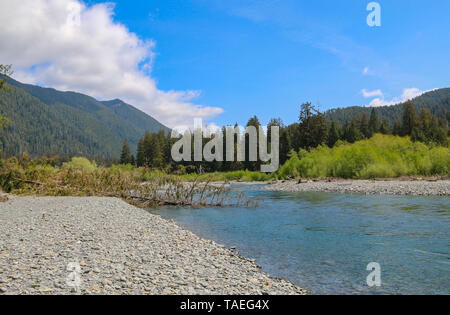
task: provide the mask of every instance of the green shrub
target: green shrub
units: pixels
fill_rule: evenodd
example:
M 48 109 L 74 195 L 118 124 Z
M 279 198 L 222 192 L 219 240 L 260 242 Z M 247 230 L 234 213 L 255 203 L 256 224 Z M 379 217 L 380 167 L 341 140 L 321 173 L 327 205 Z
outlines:
M 63 168 L 73 168 L 80 169 L 80 168 L 87 172 L 92 172 L 96 170 L 97 166 L 95 162 L 90 162 L 87 158 L 81 157 L 73 157 L 71 161 L 63 164 Z
M 362 179 L 381 178 L 393 178 L 403 176 L 416 176 L 449 175 L 450 167 L 450 151 L 448 147 L 435 147 L 412 141 L 407 136 L 406 138 L 384 135 L 376 135 L 372 138 L 351 144 L 339 142 L 335 147 L 331 148 L 321 146 L 308 152 L 304 151 L 292 156 L 280 169 L 278 173 L 280 178 L 294 178 L 300 176 L 306 178 L 317 178 L 332 177 Z

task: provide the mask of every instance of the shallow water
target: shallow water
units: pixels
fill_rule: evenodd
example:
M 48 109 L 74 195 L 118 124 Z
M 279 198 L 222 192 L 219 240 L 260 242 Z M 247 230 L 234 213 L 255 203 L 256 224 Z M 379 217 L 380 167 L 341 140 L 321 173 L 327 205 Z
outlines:
M 198 209 L 166 207 L 150 211 L 169 219 L 174 219 L 178 224 L 204 238 L 213 240 L 229 247 L 235 246 L 243 256 L 253 258 L 270 275 L 287 279 L 315 294 L 450 294 L 450 198 L 438 197 L 378 196 L 347 195 L 324 193 L 287 193 L 259 191 L 250 186 L 236 186 L 237 190 L 245 190 L 250 197 L 260 200 L 257 208 L 251 209 L 242 208 Z M 382 287 L 370 289 L 365 281 L 370 272 L 365 269 L 370 262 L 378 262 L 381 266 Z

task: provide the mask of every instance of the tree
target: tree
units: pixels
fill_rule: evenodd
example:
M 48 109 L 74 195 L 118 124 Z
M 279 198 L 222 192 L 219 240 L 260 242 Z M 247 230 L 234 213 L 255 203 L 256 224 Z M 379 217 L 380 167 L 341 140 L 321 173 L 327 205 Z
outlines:
M 137 167 L 144 167 L 146 163 L 145 156 L 145 151 L 144 140 L 145 139 L 141 138 L 138 145 L 136 157 L 136 161 Z
M 389 124 L 387 120 L 388 119 L 383 119 L 383 120 L 380 126 L 379 131 L 380 133 L 385 134 L 389 134 Z
M 428 143 L 435 143 L 443 146 L 447 146 L 448 142 L 447 137 L 447 133 L 446 129 L 441 126 L 437 118 L 431 114 L 429 110 L 425 109 L 422 109 L 417 123 L 412 132 L 411 137 L 412 141 L 418 141 Z
M 120 160 L 120 164 L 133 164 L 132 157 L 129 146 L 129 144 L 128 140 L 125 140 L 123 144 L 123 146 Z
M 329 133 L 328 136 L 328 145 L 331 149 L 337 143 L 340 138 L 339 130 L 337 125 L 336 121 L 333 121 L 330 127 Z
M 418 124 L 417 114 L 414 105 L 412 101 L 407 101 L 403 106 L 403 117 L 402 121 L 401 134 L 399 135 L 406 136 L 411 136 L 414 129 Z
M 292 149 L 291 143 L 291 139 L 290 139 L 288 130 L 287 128 L 283 128 L 280 132 L 280 159 L 280 163 L 283 165 L 289 158 L 289 154 Z
M 304 149 L 309 149 L 314 148 L 318 146 L 327 142 L 328 132 L 329 128 L 328 123 L 324 115 L 310 103 L 305 103 L 301 105 L 299 121 L 300 121 L 299 128 L 299 137 L 300 147 Z
M 356 118 L 353 118 L 351 124 L 346 123 L 346 125 L 344 133 L 344 140 L 348 141 L 350 143 L 355 143 L 355 142 L 363 139 L 363 135 L 362 134 L 357 126 L 357 123 Z
M 370 116 L 369 123 L 369 131 L 371 134 L 372 135 L 376 133 L 380 132 L 380 125 L 379 120 L 376 109 L 374 108 L 373 108 Z
M 369 127 L 369 119 L 366 113 L 364 113 L 361 117 L 359 128 L 360 131 L 362 135 L 366 138 L 371 138 L 372 134 Z
M 402 131 L 402 126 L 400 121 L 398 120 L 397 119 L 394 123 L 393 127 L 392 132 L 393 135 L 397 136 L 401 135 Z

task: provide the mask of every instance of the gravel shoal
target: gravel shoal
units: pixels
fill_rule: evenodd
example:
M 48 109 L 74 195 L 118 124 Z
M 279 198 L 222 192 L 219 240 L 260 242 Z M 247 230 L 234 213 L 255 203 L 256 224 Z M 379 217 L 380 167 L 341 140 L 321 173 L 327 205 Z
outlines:
M 312 181 L 300 183 L 297 181 L 287 181 L 274 183 L 260 188 L 264 190 L 284 192 L 322 192 L 345 193 L 351 194 L 382 195 L 399 195 L 422 196 L 450 196 L 450 180 L 432 181 L 380 181 L 358 180 L 350 181 L 342 180 L 331 182 L 320 181 L 316 182 Z
M 263 294 L 279 295 L 284 294 L 297 295 L 306 294 L 305 290 L 297 287 L 288 281 L 269 277 L 251 260 L 243 258 L 236 252 L 210 241 L 202 239 L 173 223 L 114 198 L 26 197 L 11 197 L 9 201 L 0 204 L 0 229 L 2 233 L 0 241 L 0 294 L 29 294 L 34 295 L 57 294 L 89 294 L 128 295 L 141 294 L 162 295 L 185 294 L 189 295 L 228 294 L 248 295 Z M 77 265 L 82 269 L 78 274 Z

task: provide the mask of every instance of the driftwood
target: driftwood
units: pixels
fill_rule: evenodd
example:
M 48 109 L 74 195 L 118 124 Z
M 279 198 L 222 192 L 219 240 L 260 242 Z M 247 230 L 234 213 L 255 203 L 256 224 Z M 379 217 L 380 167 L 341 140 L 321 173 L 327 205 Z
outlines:
M 208 185 L 202 188 L 201 195 L 198 201 L 194 201 L 193 192 L 195 188 L 195 182 L 189 194 L 190 198 L 177 200 L 160 198 L 158 197 L 151 197 L 128 195 L 122 192 L 98 191 L 94 192 L 94 196 L 95 195 L 110 197 L 121 198 L 132 202 L 139 205 L 164 206 L 196 207 L 225 207 L 225 198 L 215 201 L 207 202 L 203 199 L 205 194 L 208 189 Z M 12 178 L 12 180 L 20 182 L 31 185 L 40 186 L 45 186 L 45 183 L 37 181 L 28 180 L 16 178 Z M 55 182 L 52 184 L 55 184 L 61 188 L 69 188 L 61 183 Z M 249 207 L 249 203 L 248 201 L 246 207 Z

